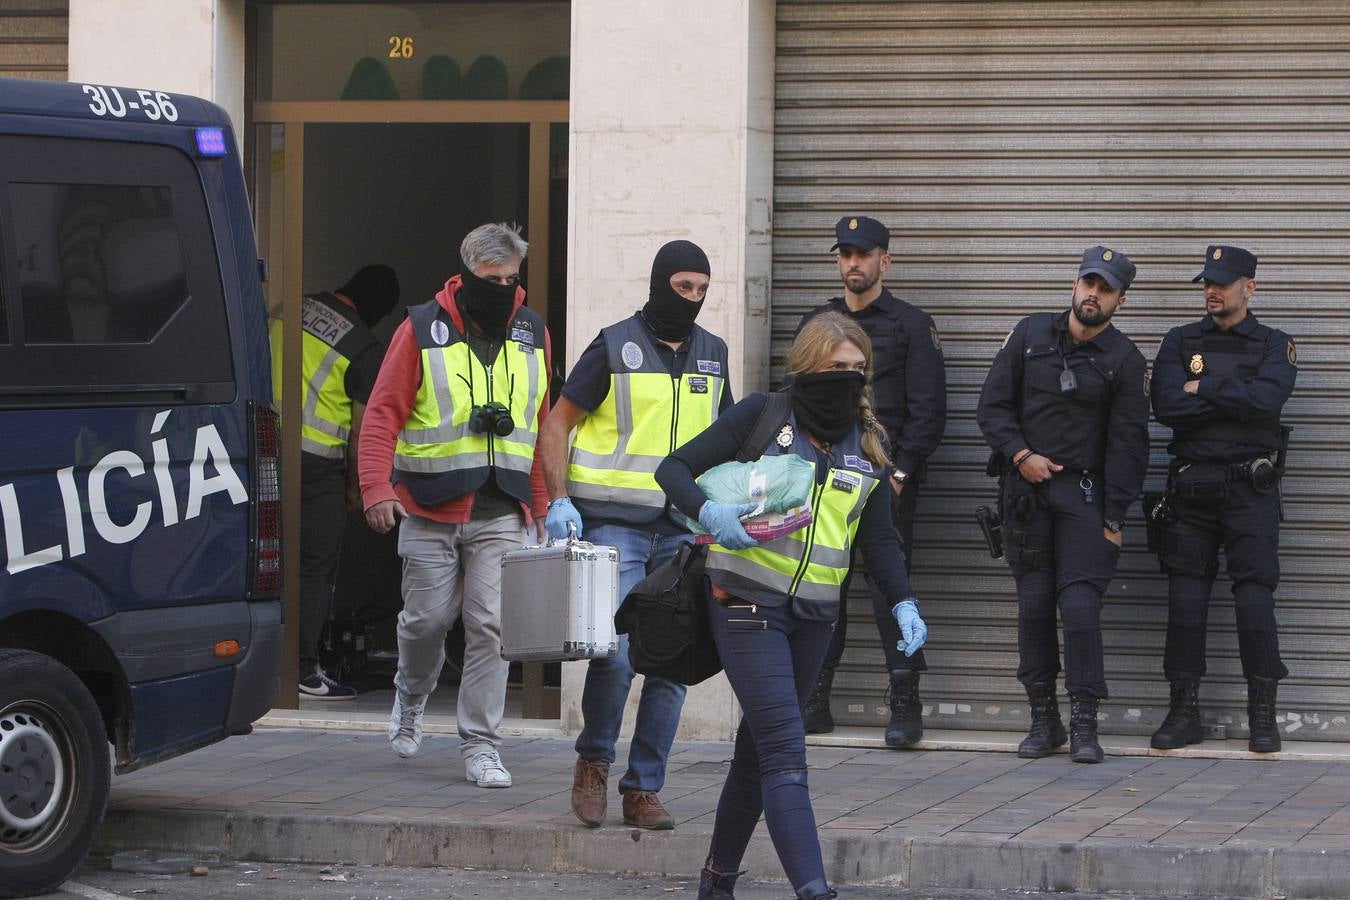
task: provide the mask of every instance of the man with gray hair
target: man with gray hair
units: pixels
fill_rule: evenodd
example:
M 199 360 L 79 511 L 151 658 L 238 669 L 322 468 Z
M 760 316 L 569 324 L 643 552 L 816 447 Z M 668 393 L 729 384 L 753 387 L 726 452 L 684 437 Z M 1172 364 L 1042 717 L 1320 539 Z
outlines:
M 380 533 L 399 527 L 398 548 L 403 561 L 402 606 L 397 629 L 399 652 L 395 699 L 388 731 L 391 747 L 400 757 L 412 757 L 421 746 L 423 713 L 443 667 L 445 635 L 458 617 L 463 619 L 466 648 L 457 706 L 457 722 L 467 779 L 481 787 L 508 788 L 512 781 L 498 754 L 508 668 L 500 656 L 500 571 L 502 554 L 521 545 L 522 525 L 533 526 L 543 542 L 547 497 L 541 470 L 534 464 L 534 443 L 549 406 L 550 339 L 542 319 L 527 308 L 518 273 L 528 247 L 515 226 L 488 223 L 471 231 L 460 246 L 462 268 L 431 301 L 411 308 L 393 337 L 368 404 L 359 449 L 359 474 L 367 524 Z

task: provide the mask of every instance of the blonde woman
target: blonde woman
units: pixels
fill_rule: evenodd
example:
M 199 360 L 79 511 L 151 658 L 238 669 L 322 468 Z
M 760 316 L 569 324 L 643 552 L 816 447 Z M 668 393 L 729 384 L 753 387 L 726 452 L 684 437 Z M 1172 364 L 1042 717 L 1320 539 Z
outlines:
M 700 881 L 699 898 L 732 898 L 739 865 L 762 811 L 779 858 L 799 899 L 835 897 L 828 888 L 808 789 L 804 731 L 800 711 L 827 651 L 855 539 L 879 587 L 892 599 L 907 654 L 919 650 L 926 637 L 891 521 L 886 479 L 891 473 L 881 427 L 872 415 L 870 342 L 859 325 L 836 312 L 811 318 L 800 330 L 788 354 L 790 410 L 767 454 L 795 454 L 816 466 L 811 525 L 783 538 L 757 544 L 738 522 L 745 505 L 711 503 L 694 480 L 707 469 L 734 458 L 767 402 L 764 394 L 751 394 L 698 436 L 675 451 L 657 468 L 656 479 L 675 505 L 715 535 L 707 560 L 711 629 L 729 680 L 744 711 L 730 771 L 720 799 L 710 850 Z

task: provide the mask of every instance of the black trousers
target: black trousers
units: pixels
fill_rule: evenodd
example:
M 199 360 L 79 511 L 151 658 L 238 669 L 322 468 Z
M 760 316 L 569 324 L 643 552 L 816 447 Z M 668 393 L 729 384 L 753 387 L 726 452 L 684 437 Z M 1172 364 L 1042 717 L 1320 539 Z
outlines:
M 323 628 L 330 614 L 346 518 L 345 462 L 302 453 L 299 619 L 299 674 L 301 678 L 311 674 L 318 663 L 319 643 Z
M 823 667 L 832 670 L 836 668 L 844 651 L 848 623 L 847 614 L 847 597 L 853 574 L 861 569 L 867 582 L 873 606 L 873 613 L 879 632 L 888 670 L 905 669 L 926 672 L 927 666 L 922 648 L 909 658 L 896 645 L 901 639 L 901 632 L 891 610 L 899 598 L 885 597 L 869 577 L 855 550 L 850 564 L 850 568 L 841 586 L 839 613 Z M 891 509 L 893 522 L 908 569 L 913 559 L 913 528 L 919 485 L 912 479 L 897 496 L 887 483 L 878 489 L 891 490 Z
M 1005 477 L 1002 498 L 1007 557 L 1017 585 L 1019 659 L 1018 678 L 1024 685 L 1055 681 L 1060 672 L 1056 611 L 1064 632 L 1065 687 L 1068 693 L 1107 698 L 1100 619 L 1102 595 L 1115 571 L 1120 549 L 1104 535 L 1102 506 L 1104 486 L 1099 477 L 1066 470 L 1039 484 L 1026 483 L 1014 472 Z M 1084 489 L 1085 479 L 1091 479 L 1091 489 Z
M 1279 581 L 1279 493 L 1275 490 L 1261 494 L 1248 481 L 1232 481 L 1226 499 L 1213 504 L 1197 504 L 1171 500 L 1178 519 L 1169 526 L 1162 561 L 1169 574 L 1169 615 L 1163 668 L 1169 680 L 1184 675 L 1203 675 L 1206 671 L 1207 612 L 1218 567 L 1218 549 L 1222 545 L 1234 599 L 1240 656 L 1244 676 L 1280 679 L 1289 674 L 1280 657 L 1274 593 Z

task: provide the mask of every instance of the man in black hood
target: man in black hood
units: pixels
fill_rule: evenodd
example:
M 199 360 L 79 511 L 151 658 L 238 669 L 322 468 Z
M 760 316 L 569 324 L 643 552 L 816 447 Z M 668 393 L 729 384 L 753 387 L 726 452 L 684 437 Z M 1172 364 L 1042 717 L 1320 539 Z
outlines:
M 302 304 L 302 334 L 301 523 L 299 647 L 299 691 L 302 696 L 325 700 L 347 700 L 356 697 L 356 690 L 329 677 L 320 666 L 318 651 L 321 633 L 330 613 L 346 516 L 346 506 L 357 504 L 355 454 L 347 451 L 355 446 L 364 410 L 379 371 L 384 349 L 370 330 L 396 307 L 400 294 L 398 278 L 390 266 L 375 264 L 362 267 L 338 290 L 304 296 Z M 280 407 L 282 392 L 280 319 L 272 322 L 273 383 L 276 402 Z
M 701 432 L 731 404 L 726 343 L 695 324 L 710 284 L 711 267 L 703 250 L 687 240 L 676 240 L 662 246 L 653 260 L 647 303 L 631 316 L 605 328 L 581 355 L 566 382 L 560 400 L 544 424 L 538 446 L 550 499 L 547 526 L 551 537 L 564 538 L 571 530 L 595 543 L 620 548 L 619 595 L 624 597 L 645 575 L 675 556 L 681 543 L 693 539 L 653 477 L 657 466 L 671 451 Z M 575 745 L 578 753 L 571 800 L 574 813 L 585 825 L 600 826 L 605 818 L 608 775 L 633 674 L 627 654 L 627 635 L 622 635 L 617 657 L 591 660 L 582 700 L 584 727 Z M 625 825 L 655 829 L 674 828 L 673 820 L 658 798 L 687 688 L 682 684 L 647 676 L 643 684 L 627 771 L 619 784 Z M 575 427 L 577 439 L 568 454 L 568 436 Z

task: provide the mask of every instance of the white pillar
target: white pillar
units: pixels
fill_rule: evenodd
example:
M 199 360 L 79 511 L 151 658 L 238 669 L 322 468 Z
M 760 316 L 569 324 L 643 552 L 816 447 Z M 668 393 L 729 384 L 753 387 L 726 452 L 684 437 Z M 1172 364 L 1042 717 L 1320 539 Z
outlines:
M 650 0 L 586 0 L 572 5 L 568 311 L 569 366 L 602 327 L 630 314 L 646 300 L 652 257 L 665 241 L 691 239 L 709 254 L 713 280 L 698 323 L 727 341 L 731 362 L 730 380 L 736 397 L 767 388 L 769 360 L 769 292 L 771 241 L 774 3 L 770 0 L 686 0 L 680 4 Z M 739 712 L 723 675 L 690 691 L 681 722 L 681 739 L 731 738 Z M 565 728 L 578 731 L 584 665 L 563 665 L 562 717 Z M 624 734 L 630 734 L 639 683 L 629 701 Z
M 76 82 L 109 84 L 186 93 L 213 101 L 225 108 L 237 130 L 243 126 L 245 33 L 244 0 L 70 0 L 69 24 L 69 80 Z

